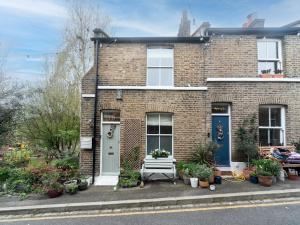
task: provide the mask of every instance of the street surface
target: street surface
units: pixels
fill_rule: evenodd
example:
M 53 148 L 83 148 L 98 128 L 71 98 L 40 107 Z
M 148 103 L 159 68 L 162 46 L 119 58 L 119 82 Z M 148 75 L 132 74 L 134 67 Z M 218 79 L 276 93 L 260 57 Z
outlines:
M 171 225 L 194 225 L 263 225 L 300 225 L 300 201 L 295 202 L 281 202 L 261 204 L 248 204 L 228 206 L 216 206 L 209 208 L 174 209 L 157 211 L 143 212 L 128 212 L 112 214 L 91 214 L 64 216 L 60 214 L 59 216 L 54 216 L 50 218 L 46 216 L 39 218 L 32 218 L 28 219 L 22 218 L 15 218 L 0 221 L 0 224 L 15 225 L 107 225 L 140 225 L 158 225 L 162 224 Z

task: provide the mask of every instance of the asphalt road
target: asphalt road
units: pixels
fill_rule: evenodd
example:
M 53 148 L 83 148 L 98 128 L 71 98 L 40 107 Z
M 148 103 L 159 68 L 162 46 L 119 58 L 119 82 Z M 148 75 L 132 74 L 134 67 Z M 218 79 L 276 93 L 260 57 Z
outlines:
M 0 224 L 15 225 L 107 225 L 139 225 L 137 224 L 146 225 L 161 225 L 159 224 L 174 225 L 194 225 L 254 225 L 300 225 L 300 205 L 298 201 L 297 205 L 295 203 L 280 205 L 270 205 L 266 206 L 256 205 L 242 205 L 241 207 L 237 206 L 236 208 L 229 207 L 224 209 L 216 208 L 202 210 L 192 209 L 185 211 L 179 209 L 172 212 L 168 211 L 164 211 L 157 213 L 136 214 L 132 213 L 125 213 L 123 214 L 102 216 L 98 215 L 83 215 L 83 217 L 75 218 L 52 218 L 50 219 L 46 217 L 38 220 L 25 220 L 11 222 L 7 221 L 0 221 Z

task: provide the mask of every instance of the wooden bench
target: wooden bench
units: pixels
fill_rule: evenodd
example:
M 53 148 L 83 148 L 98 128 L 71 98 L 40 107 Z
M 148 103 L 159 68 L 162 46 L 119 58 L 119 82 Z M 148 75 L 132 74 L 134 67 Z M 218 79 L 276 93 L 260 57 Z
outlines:
M 172 158 L 159 158 L 155 159 L 151 157 L 146 157 L 142 166 L 142 168 L 140 171 L 142 180 L 149 180 L 151 176 L 153 176 L 155 174 L 161 174 L 163 175 L 174 182 L 174 181 L 176 177 L 176 168 L 175 164 L 176 160 Z
M 271 154 L 271 149 L 282 148 L 282 149 L 286 149 L 292 152 L 294 152 L 296 150 L 295 146 L 291 145 L 293 146 L 263 146 L 259 147 L 259 151 L 260 155 L 261 156 L 265 158 L 273 158 Z M 300 164 L 283 163 L 282 162 L 282 167 L 286 169 L 291 168 L 300 168 Z

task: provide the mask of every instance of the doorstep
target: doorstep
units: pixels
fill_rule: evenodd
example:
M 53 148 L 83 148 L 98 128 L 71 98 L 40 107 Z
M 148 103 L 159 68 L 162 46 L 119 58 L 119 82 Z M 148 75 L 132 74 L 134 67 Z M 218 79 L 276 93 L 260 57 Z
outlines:
M 106 176 L 102 175 L 102 176 L 95 177 L 95 181 L 94 185 L 97 186 L 116 186 L 118 183 L 118 176 Z

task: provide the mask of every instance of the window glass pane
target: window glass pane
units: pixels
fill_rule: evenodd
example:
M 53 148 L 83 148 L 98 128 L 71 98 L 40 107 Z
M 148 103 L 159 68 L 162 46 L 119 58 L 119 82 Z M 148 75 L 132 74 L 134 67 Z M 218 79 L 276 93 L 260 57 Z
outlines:
M 281 108 L 271 108 L 271 126 L 281 126 Z
M 172 126 L 172 115 L 170 114 L 160 114 L 160 125 L 163 125 Z
M 161 49 L 161 66 L 164 67 L 173 67 L 173 49 Z
M 149 136 L 148 134 L 147 139 L 147 154 L 149 155 L 152 153 L 150 152 L 156 149 L 159 149 L 159 136 Z
M 147 79 L 147 83 L 148 81 L 147 85 L 152 86 L 158 86 L 159 84 L 159 78 L 160 68 L 148 68 L 147 77 L 148 75 Z
M 270 59 L 276 59 L 278 58 L 277 49 L 277 42 L 273 41 L 268 41 L 267 44 L 267 58 Z
M 270 145 L 273 146 L 278 146 L 283 145 L 280 142 L 280 134 L 281 130 L 279 129 L 270 129 L 270 143 L 271 141 Z
M 147 125 L 159 125 L 159 114 L 147 114 Z
M 160 129 L 160 133 L 163 134 L 172 134 L 172 126 L 161 126 Z
M 160 80 L 161 78 L 160 85 L 165 86 L 172 86 L 173 84 L 172 85 L 173 81 L 172 83 L 173 75 L 173 69 L 171 68 L 161 68 L 161 75 Z
M 212 113 L 222 113 L 227 114 L 228 112 L 228 105 L 217 103 L 213 103 L 212 106 Z
M 269 108 L 261 107 L 259 110 L 259 126 L 269 126 Z
M 148 67 L 159 67 L 161 66 L 161 62 L 160 49 L 148 49 L 147 52 L 148 56 L 147 57 L 147 61 Z
M 261 74 L 274 74 L 275 72 L 276 67 L 277 69 L 277 61 L 259 61 L 258 64 L 258 72 Z
M 259 129 L 259 145 L 263 146 L 267 146 L 269 145 L 268 140 L 268 129 Z
M 104 111 L 103 112 L 103 122 L 114 121 L 120 121 L 120 111 L 118 110 L 106 110 Z
M 147 134 L 159 134 L 159 126 L 154 126 L 148 125 L 147 128 Z
M 257 42 L 258 54 L 258 59 L 266 59 L 267 57 L 267 46 L 265 41 L 259 41 Z
M 161 151 L 163 149 L 167 151 L 171 154 L 172 152 L 172 137 L 170 136 L 161 136 L 160 139 L 160 145 L 161 145 L 160 147 Z

